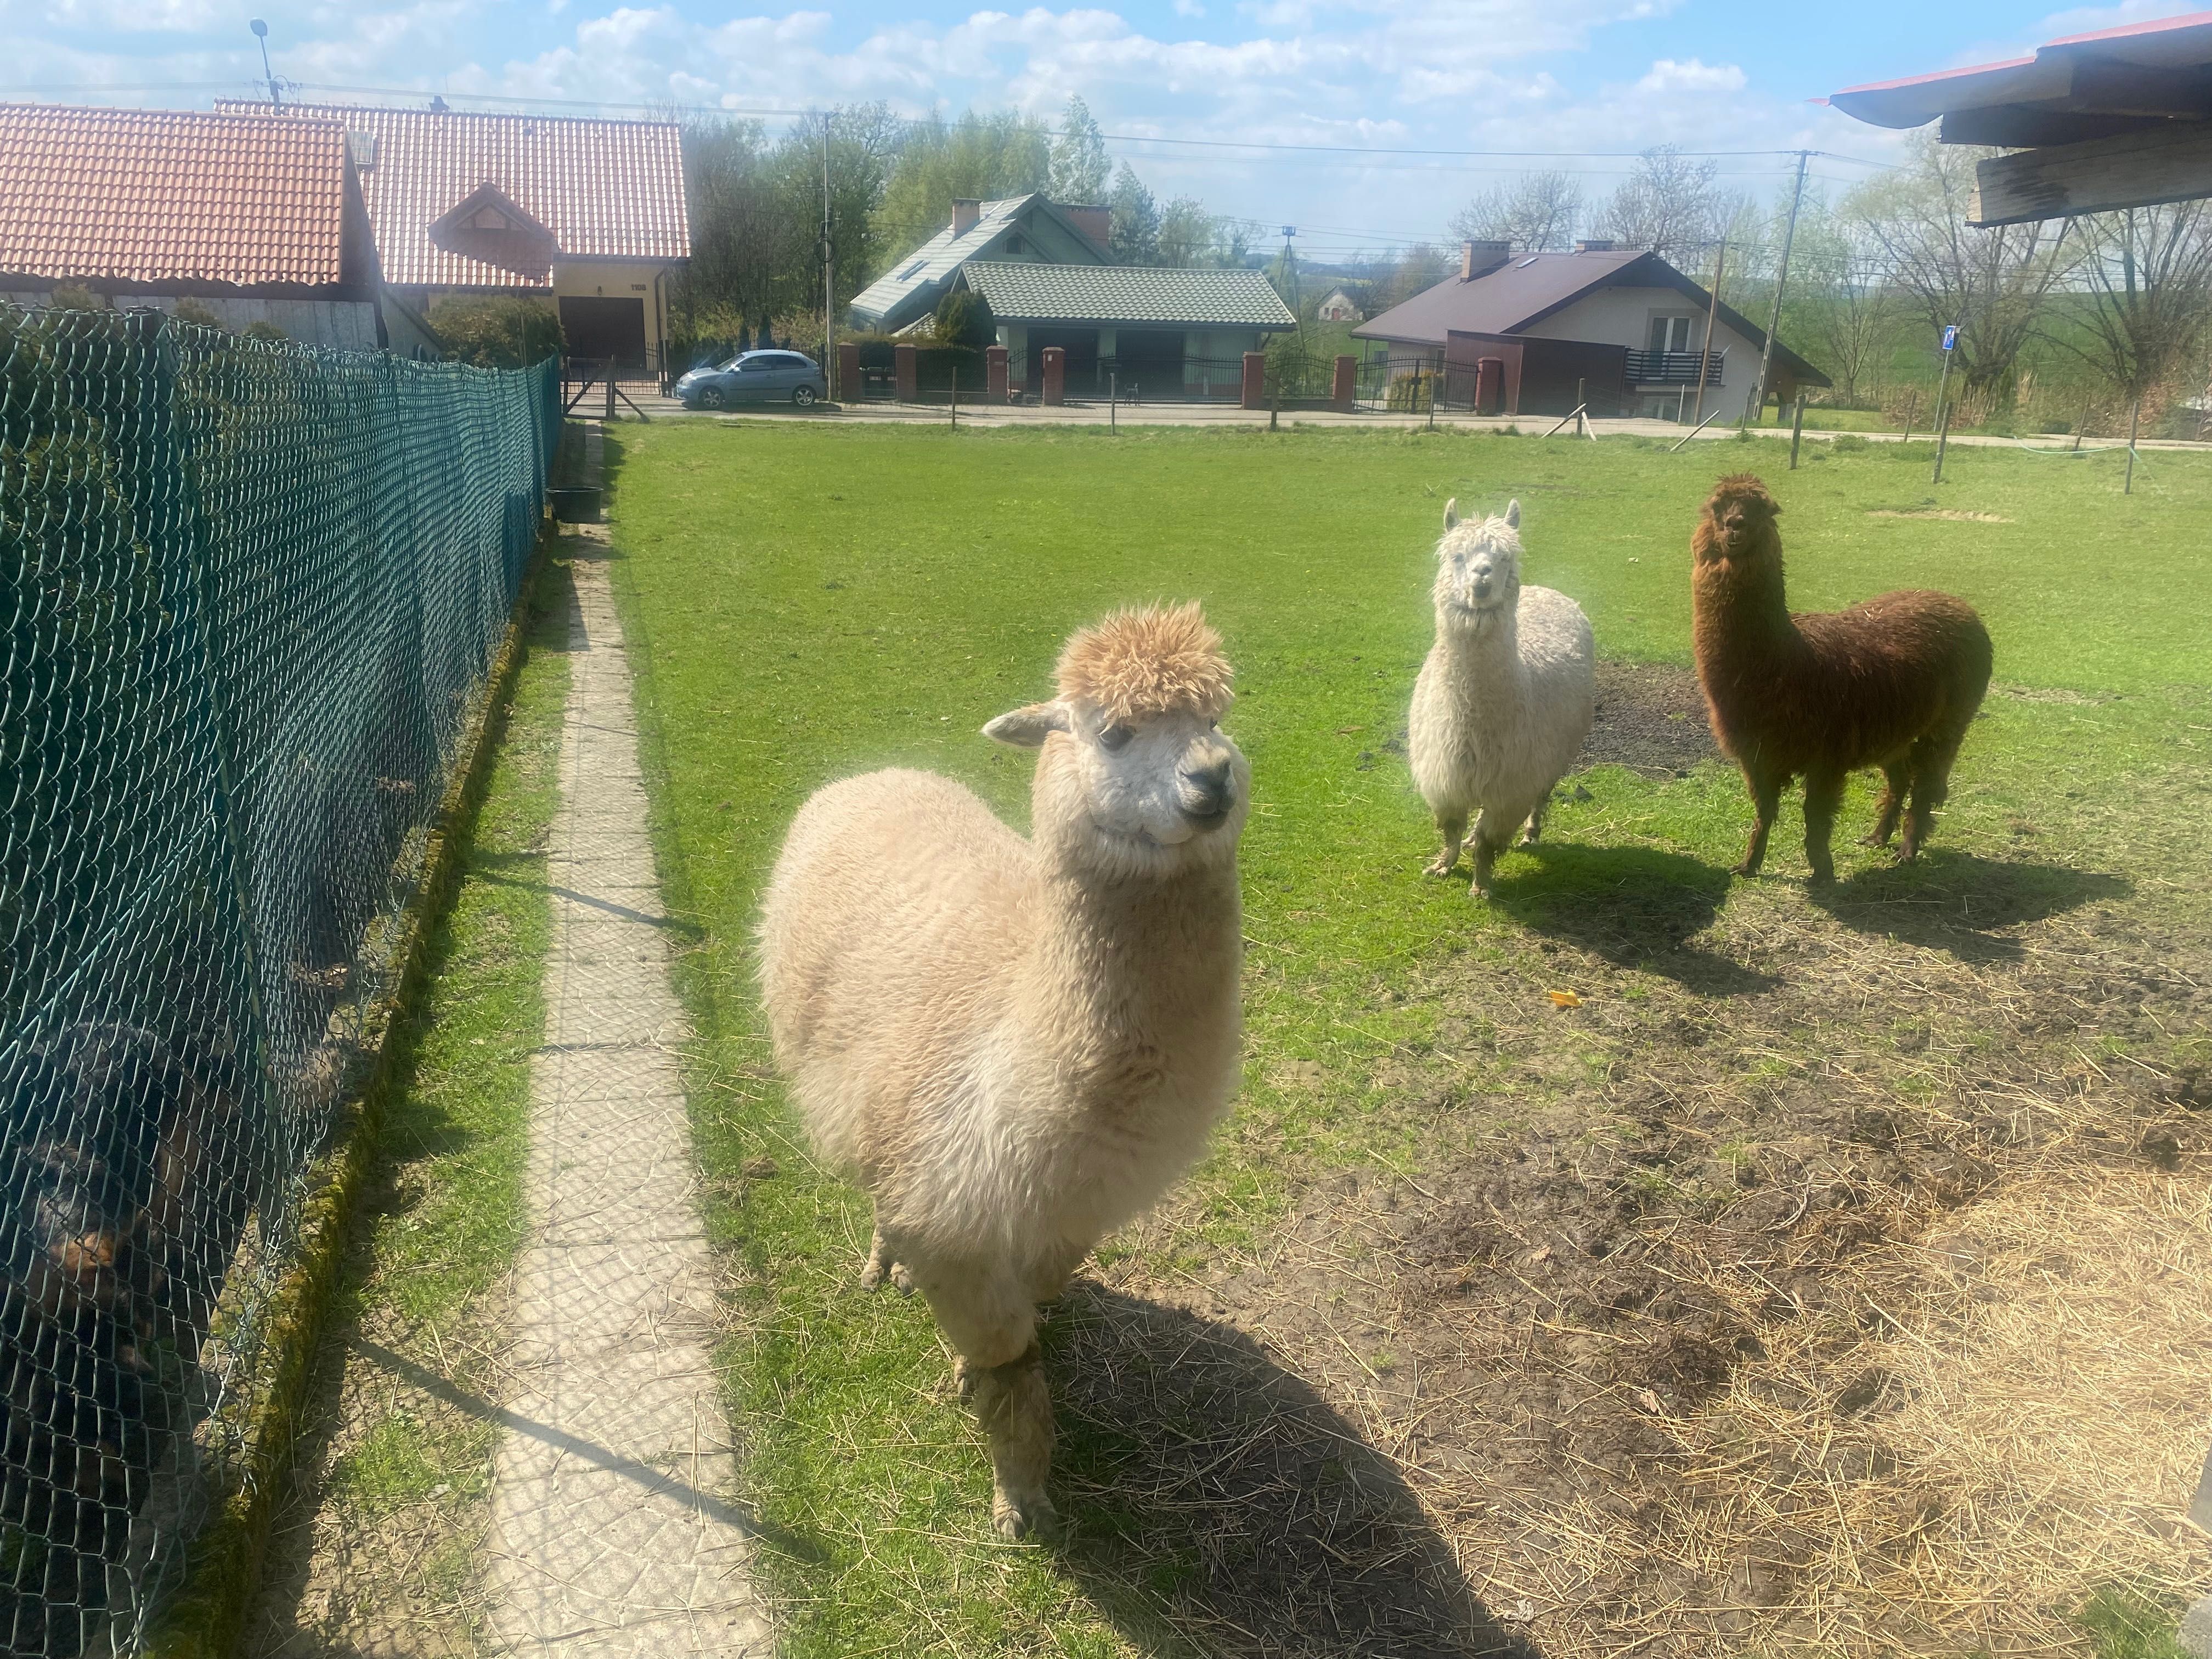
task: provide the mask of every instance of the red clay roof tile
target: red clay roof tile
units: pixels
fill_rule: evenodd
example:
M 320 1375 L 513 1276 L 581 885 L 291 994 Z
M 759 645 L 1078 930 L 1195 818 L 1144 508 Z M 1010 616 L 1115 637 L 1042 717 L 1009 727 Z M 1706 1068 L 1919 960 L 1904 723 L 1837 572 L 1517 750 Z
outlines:
M 308 120 L 276 124 L 222 113 L 0 104 L 0 272 L 55 278 L 324 285 L 341 283 L 344 206 L 344 130 L 336 123 Z

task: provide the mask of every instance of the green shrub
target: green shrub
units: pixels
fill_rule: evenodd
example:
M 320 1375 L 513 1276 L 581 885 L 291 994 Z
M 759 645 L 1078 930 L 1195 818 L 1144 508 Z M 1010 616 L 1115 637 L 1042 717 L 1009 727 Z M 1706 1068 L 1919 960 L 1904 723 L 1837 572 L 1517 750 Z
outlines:
M 956 372 L 959 388 L 963 395 L 981 398 L 986 386 L 985 358 L 981 350 L 968 346 L 925 345 L 916 349 L 917 390 L 927 392 L 945 392 L 951 390 Z
M 556 313 L 542 301 L 520 297 L 493 296 L 478 299 L 442 300 L 432 307 L 428 320 L 446 346 L 447 359 L 486 368 L 518 369 L 562 352 L 564 340 Z
M 110 308 L 106 300 L 82 283 L 66 281 L 56 283 L 51 291 L 47 303 L 53 309 L 83 311 L 106 310 Z
M 258 320 L 249 325 L 243 331 L 243 337 L 251 340 L 272 343 L 287 343 L 290 337 L 280 326 L 264 320 Z
M 1844 434 L 1835 437 L 1831 442 L 1831 452 L 1837 454 L 1850 453 L 1868 450 L 1871 446 L 1865 437 L 1851 434 Z
M 218 328 L 222 326 L 221 318 L 211 307 L 197 299 L 185 298 L 178 301 L 173 313 L 178 321 L 200 326 Z

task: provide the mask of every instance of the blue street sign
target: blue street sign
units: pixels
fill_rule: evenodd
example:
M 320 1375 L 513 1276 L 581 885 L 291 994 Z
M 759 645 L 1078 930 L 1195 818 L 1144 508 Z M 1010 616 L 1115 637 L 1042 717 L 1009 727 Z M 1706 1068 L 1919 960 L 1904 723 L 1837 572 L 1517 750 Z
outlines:
M 1947 353 L 1954 349 L 1960 325 L 1946 325 L 1942 331 L 1941 349 Z

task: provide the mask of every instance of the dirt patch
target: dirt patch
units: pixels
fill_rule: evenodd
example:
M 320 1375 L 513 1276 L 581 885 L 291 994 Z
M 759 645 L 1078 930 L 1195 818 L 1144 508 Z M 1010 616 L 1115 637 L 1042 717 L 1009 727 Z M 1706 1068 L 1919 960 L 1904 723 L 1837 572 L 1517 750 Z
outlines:
M 1595 712 L 1593 727 L 1577 760 L 1576 768 L 1616 763 L 1648 776 L 1677 775 L 1719 752 L 1710 731 L 1701 689 L 1693 670 L 1668 665 L 1601 661 L 1596 665 Z
M 1481 1653 L 1492 1617 L 1548 1655 L 2093 1651 L 2072 1611 L 2100 1584 L 2146 1585 L 2167 1598 L 2212 1589 L 2212 1544 L 2179 1521 L 2212 1431 L 2204 1176 L 2212 1172 L 2212 913 L 2091 872 L 1987 860 L 1939 844 L 1919 872 L 1869 872 L 1816 905 L 1796 883 L 1762 883 L 1726 910 L 1617 916 L 1596 932 L 1529 905 L 1530 948 L 1504 961 L 1442 969 L 1398 994 L 1438 1006 L 1434 1046 L 1378 1063 L 1409 1137 L 1462 1145 L 1469 1120 L 1510 1124 L 1480 1151 L 1408 1175 L 1376 1168 L 1318 1176 L 1264 1248 L 1163 1273 L 1133 1255 L 1107 1275 L 1117 1292 L 1200 1311 L 1251 1334 L 1355 1426 L 1431 1518 L 1449 1567 L 1423 1592 L 1432 1617 L 1465 1589 L 1464 1622 L 1404 1651 Z M 1329 1548 L 1284 1535 L 1274 1570 L 1345 1571 Z M 1565 984 L 1581 1006 L 1561 1010 L 1547 990 Z
M 1866 516 L 1881 518 L 2002 524 L 2013 523 L 2012 520 L 1997 514 L 1957 509 L 1925 508 L 1922 509 L 1870 509 Z

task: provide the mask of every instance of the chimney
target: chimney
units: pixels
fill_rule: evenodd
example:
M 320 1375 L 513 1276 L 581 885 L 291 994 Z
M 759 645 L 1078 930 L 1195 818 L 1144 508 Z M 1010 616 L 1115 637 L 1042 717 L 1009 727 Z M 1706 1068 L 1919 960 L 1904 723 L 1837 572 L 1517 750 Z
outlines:
M 1109 246 L 1110 239 L 1110 210 L 1108 206 L 1093 204 L 1060 204 L 1062 213 L 1080 230 L 1103 249 Z
M 1462 242 L 1462 256 L 1460 279 L 1464 282 L 1472 281 L 1502 267 L 1510 257 L 1511 249 L 1510 241 L 1499 240 L 1469 240 Z
M 1613 239 L 1582 239 L 1576 242 L 1576 252 L 1607 252 L 1615 251 L 1616 244 Z
M 980 221 L 981 202 L 975 198 L 953 198 L 951 231 L 957 236 L 974 228 Z

